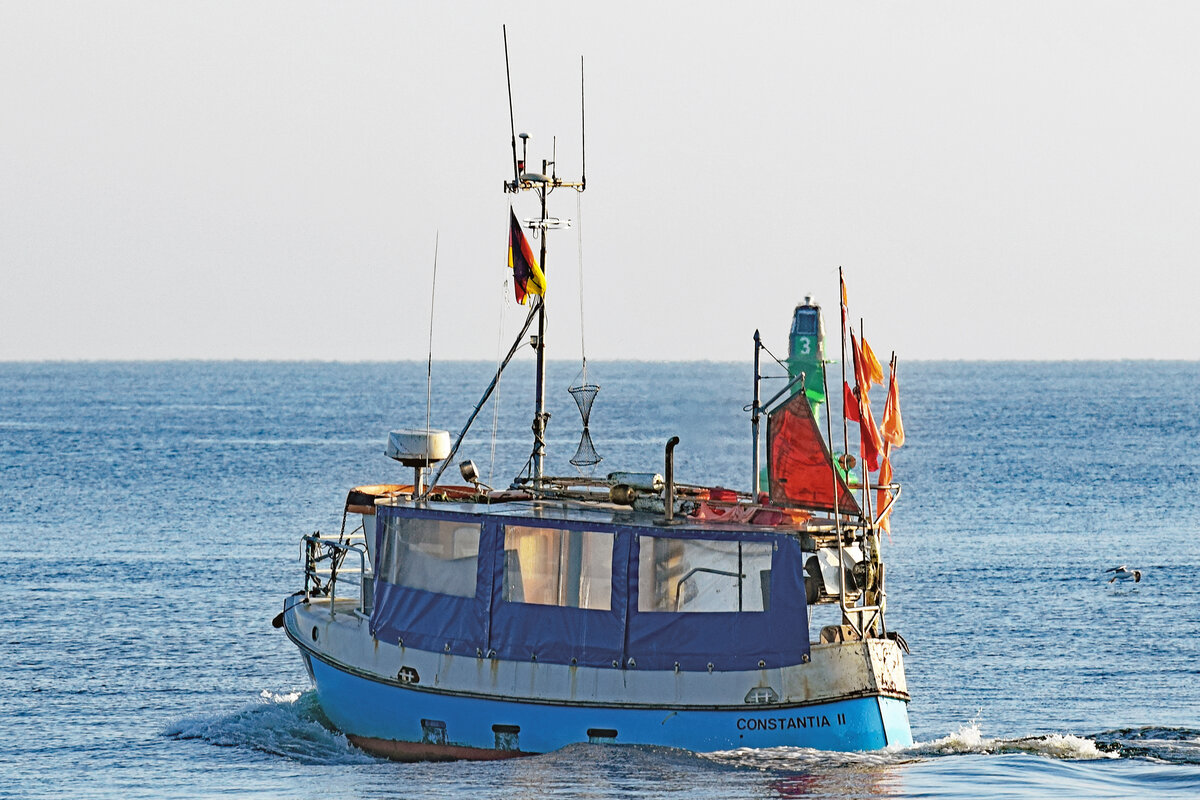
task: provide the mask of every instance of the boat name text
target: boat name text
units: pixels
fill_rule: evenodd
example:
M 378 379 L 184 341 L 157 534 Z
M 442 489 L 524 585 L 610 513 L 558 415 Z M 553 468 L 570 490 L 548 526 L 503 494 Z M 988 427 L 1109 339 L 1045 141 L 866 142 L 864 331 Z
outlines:
M 758 730 L 771 731 L 801 728 L 812 728 L 829 727 L 833 724 L 826 715 L 810 715 L 798 717 L 744 718 L 739 718 L 736 724 L 737 730 Z M 836 717 L 836 725 L 845 725 L 845 715 L 838 713 Z

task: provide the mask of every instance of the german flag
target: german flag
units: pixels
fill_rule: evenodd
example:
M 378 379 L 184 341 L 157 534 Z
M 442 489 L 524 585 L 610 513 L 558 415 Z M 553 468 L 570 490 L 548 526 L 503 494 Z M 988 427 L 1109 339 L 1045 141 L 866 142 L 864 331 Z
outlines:
M 546 285 L 545 277 L 538 265 L 513 210 L 510 205 L 510 230 L 508 248 L 508 265 L 514 272 L 514 287 L 516 300 L 522 304 L 526 303 L 528 295 L 533 294 L 544 296 Z

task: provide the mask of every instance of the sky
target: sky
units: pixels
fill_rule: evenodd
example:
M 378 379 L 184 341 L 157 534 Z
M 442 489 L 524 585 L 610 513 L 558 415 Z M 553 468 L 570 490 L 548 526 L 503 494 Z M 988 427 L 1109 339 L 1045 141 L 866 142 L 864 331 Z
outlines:
M 502 25 L 507 24 L 516 130 L 528 132 L 531 167 L 554 154 L 561 178 L 581 171 L 580 55 L 586 62 L 587 192 L 552 192 L 549 212 L 574 224 L 551 234 L 547 266 L 548 355 L 569 359 L 749 360 L 756 327 L 774 352 L 784 352 L 792 308 L 809 293 L 826 306 L 829 334 L 836 334 L 837 267 L 845 269 L 852 319 L 862 319 L 875 352 L 907 359 L 1200 359 L 1200 327 L 1192 319 L 1200 290 L 1200 5 L 1190 2 L 539 3 L 79 2 L 8 0 L 0 5 L 0 359 L 242 359 L 425 360 L 432 321 L 434 359 L 493 359 L 515 337 L 524 314 L 505 285 L 508 205 L 522 218 L 536 215 L 536 198 L 501 191 L 512 170 Z

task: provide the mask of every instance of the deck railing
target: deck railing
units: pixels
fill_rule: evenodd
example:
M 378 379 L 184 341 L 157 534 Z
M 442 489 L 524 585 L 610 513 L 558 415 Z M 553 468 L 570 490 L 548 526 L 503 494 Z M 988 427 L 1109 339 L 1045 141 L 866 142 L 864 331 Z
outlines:
M 305 579 L 304 590 L 304 600 L 310 603 L 314 598 L 327 599 L 332 614 L 337 600 L 357 600 L 355 610 L 368 616 L 373 608 L 374 580 L 367 568 L 368 556 L 364 541 L 342 541 L 324 538 L 317 532 L 303 537 L 303 554 Z M 352 554 L 357 557 L 357 566 L 347 566 L 344 561 Z M 349 586 L 357 590 L 354 594 L 339 594 L 339 588 L 343 593 Z

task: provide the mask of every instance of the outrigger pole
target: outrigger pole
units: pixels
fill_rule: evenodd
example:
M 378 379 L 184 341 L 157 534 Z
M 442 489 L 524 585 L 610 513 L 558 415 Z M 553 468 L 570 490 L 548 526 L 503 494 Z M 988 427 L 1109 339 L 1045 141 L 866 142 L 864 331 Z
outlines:
M 752 456 L 752 492 L 756 503 L 760 488 L 760 434 L 759 423 L 761 411 L 760 400 L 760 351 L 762 347 L 760 332 L 757 328 L 754 334 L 754 357 L 753 362 L 754 374 L 752 412 L 751 418 L 753 447 Z
M 495 375 L 458 435 L 450 451 L 430 480 L 421 498 L 423 500 L 432 492 L 447 466 L 453 462 L 454 457 L 471 426 L 496 387 L 503 371 L 517 351 L 532 323 L 537 308 L 531 308 L 523 326 L 506 356 L 498 367 Z
M 526 163 L 528 134 L 520 134 L 523 152 L 518 159 L 516 148 L 515 117 L 513 111 L 511 80 L 507 43 L 506 26 L 502 26 L 504 37 L 506 72 L 510 111 L 510 123 L 514 170 L 513 182 L 504 184 L 504 191 L 514 193 L 529 190 L 537 191 L 540 201 L 540 218 L 529 225 L 541 233 L 540 265 L 544 276 L 546 272 L 547 245 L 546 236 L 549 228 L 557 224 L 557 220 L 551 221 L 547 214 L 547 195 L 556 188 L 568 187 L 582 193 L 586 187 L 585 177 L 576 182 L 559 180 L 556 173 L 556 163 L 543 159 L 541 173 L 528 172 Z M 535 412 L 533 424 L 534 446 L 531 458 L 532 479 L 535 489 L 544 476 L 545 440 L 544 435 L 549 415 L 545 409 L 545 297 L 539 295 L 535 308 L 538 320 L 538 331 L 532 342 L 536 352 Z M 581 56 L 581 125 L 585 123 L 585 115 L 582 110 L 583 100 L 583 60 Z M 581 130 L 581 144 L 586 142 L 585 131 Z M 584 147 L 583 164 L 586 160 Z M 548 175 L 551 166 L 554 170 Z
M 842 396 L 843 446 L 843 454 L 849 455 L 848 438 L 848 424 L 846 414 L 845 403 L 846 373 L 846 303 L 843 270 L 839 265 L 839 299 L 841 330 L 840 358 L 841 375 L 843 386 L 840 387 Z M 844 469 L 849 476 L 849 468 Z

